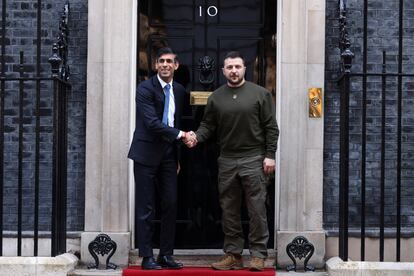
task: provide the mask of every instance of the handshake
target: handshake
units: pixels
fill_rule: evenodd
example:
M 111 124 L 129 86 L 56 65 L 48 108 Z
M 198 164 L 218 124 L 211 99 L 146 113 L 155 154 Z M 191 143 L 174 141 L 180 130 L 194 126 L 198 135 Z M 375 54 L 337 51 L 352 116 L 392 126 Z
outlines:
M 198 143 L 196 134 L 192 131 L 188 131 L 190 132 L 183 132 L 182 139 L 185 144 L 188 148 L 192 148 L 196 146 L 197 144 Z

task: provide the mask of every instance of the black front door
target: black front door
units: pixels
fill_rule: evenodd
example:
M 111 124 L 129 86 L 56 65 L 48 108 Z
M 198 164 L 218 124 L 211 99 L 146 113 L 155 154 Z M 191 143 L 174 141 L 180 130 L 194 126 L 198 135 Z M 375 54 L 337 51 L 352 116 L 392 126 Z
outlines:
M 240 51 L 246 59 L 246 79 L 261 85 L 273 93 L 275 89 L 275 67 L 276 0 L 153 0 L 138 0 L 138 53 L 139 59 L 137 81 L 144 80 L 154 74 L 154 56 L 158 49 L 167 45 L 179 54 L 180 67 L 173 78 L 185 86 L 189 94 L 193 91 L 212 91 L 226 82 L 221 72 L 223 55 L 230 50 Z M 176 243 L 176 248 L 221 248 L 223 239 L 221 227 L 221 212 L 218 201 L 217 188 L 217 148 L 214 140 L 190 150 L 183 148 L 178 188 L 178 212 Z M 189 95 L 184 118 L 185 130 L 196 130 L 204 113 L 204 105 L 191 105 Z M 270 179 L 268 204 L 268 215 L 270 235 L 269 247 L 273 247 L 274 213 L 274 179 Z M 244 229 L 248 232 L 248 220 L 244 205 L 242 209 Z M 157 245 L 158 233 L 155 234 L 154 241 Z

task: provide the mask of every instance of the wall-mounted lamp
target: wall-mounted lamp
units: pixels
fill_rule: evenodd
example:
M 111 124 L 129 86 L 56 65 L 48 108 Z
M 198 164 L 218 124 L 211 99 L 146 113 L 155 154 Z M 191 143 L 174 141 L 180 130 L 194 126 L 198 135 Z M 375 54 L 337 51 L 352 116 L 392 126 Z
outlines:
M 322 88 L 310 88 L 308 89 L 309 109 L 309 117 L 312 118 L 321 118 L 322 116 L 322 103 L 323 99 L 322 94 Z

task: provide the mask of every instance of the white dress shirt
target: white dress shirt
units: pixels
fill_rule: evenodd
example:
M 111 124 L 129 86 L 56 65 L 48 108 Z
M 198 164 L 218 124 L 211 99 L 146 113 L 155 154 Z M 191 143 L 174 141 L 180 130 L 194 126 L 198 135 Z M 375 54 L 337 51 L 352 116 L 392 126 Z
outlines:
M 170 127 L 174 127 L 174 123 L 175 107 L 175 100 L 173 90 L 172 80 L 169 84 L 170 84 L 170 97 L 169 101 L 168 118 L 168 124 Z M 163 90 L 164 96 L 165 94 L 164 87 L 168 84 L 160 78 L 158 74 L 157 76 Z

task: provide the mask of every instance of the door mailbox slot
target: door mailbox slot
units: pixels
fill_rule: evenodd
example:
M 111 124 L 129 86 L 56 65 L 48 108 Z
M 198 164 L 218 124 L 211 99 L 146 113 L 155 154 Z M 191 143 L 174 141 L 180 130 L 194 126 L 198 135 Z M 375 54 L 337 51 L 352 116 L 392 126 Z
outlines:
M 200 91 L 191 91 L 190 94 L 190 104 L 193 105 L 206 105 L 207 103 L 208 97 L 214 92 Z

